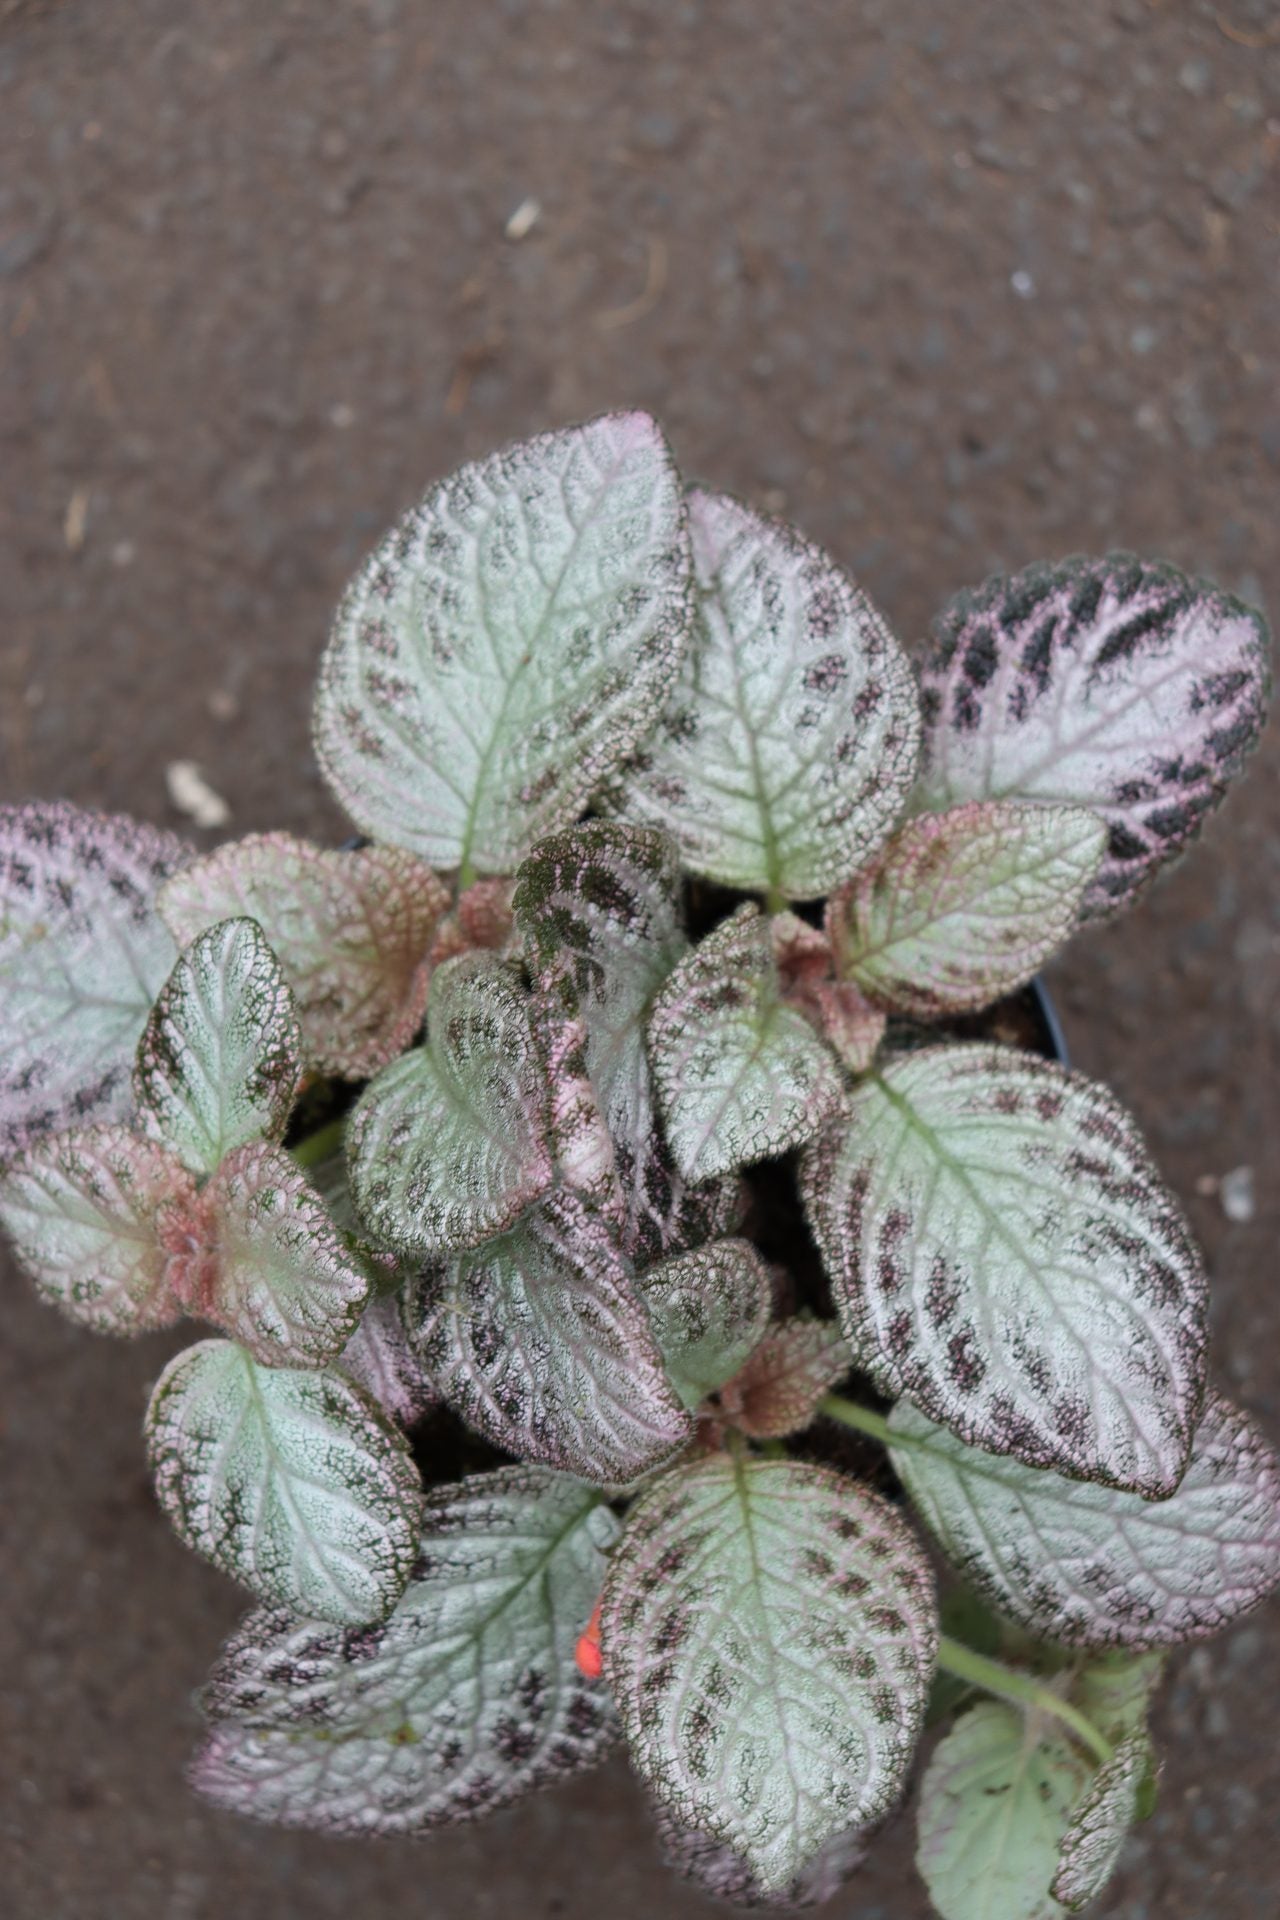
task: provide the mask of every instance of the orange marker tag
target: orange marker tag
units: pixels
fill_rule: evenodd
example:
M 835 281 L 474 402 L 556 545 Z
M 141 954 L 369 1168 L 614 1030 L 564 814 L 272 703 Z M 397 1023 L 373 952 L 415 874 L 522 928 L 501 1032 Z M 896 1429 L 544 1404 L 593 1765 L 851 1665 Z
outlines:
M 585 1630 L 578 1640 L 575 1649 L 575 1660 L 580 1671 L 587 1679 L 598 1679 L 604 1670 L 600 1642 L 600 1625 L 601 1607 L 598 1603 Z

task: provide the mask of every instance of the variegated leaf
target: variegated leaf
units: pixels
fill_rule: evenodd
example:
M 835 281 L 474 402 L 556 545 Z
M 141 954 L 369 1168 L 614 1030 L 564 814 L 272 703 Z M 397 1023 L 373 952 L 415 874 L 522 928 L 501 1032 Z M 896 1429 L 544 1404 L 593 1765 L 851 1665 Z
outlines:
M 963 1714 L 934 1752 L 922 1781 L 918 1814 L 918 1865 L 941 1920 L 1058 1920 L 1064 1910 L 1049 1891 L 1057 1869 L 1059 1850 L 1073 1810 L 1087 1786 L 1092 1769 L 1083 1754 L 1055 1726 L 1031 1727 L 1021 1712 L 998 1702 L 983 1702 Z
M 172 1324 L 182 1312 L 167 1282 L 167 1256 L 157 1222 L 165 1212 L 179 1216 L 197 1204 L 196 1182 L 168 1150 L 114 1123 L 75 1130 L 35 1142 L 0 1177 L 0 1219 L 12 1237 L 18 1257 L 45 1297 L 75 1319 L 101 1332 L 127 1334 Z
M 509 1233 L 424 1274 L 411 1318 L 413 1337 L 434 1386 L 462 1417 L 501 1448 L 602 1484 L 627 1484 L 670 1458 L 689 1437 L 693 1425 L 667 1379 L 645 1307 L 605 1220 L 575 1195 L 562 1191 L 550 1197 Z
M 859 1075 L 869 1068 L 885 1034 L 887 1022 L 884 1012 L 872 1005 L 853 983 L 835 980 L 832 946 L 827 934 L 788 911 L 773 916 L 769 925 L 784 1001 L 803 1014 L 850 1071 Z
M 638 1283 L 667 1371 L 684 1405 L 691 1409 L 737 1374 L 766 1333 L 772 1310 L 772 1288 L 769 1272 L 748 1240 L 723 1238 L 662 1262 L 641 1275 Z
M 958 1569 L 1002 1611 L 1041 1637 L 1078 1646 L 1156 1647 L 1199 1638 L 1218 1631 L 1280 1585 L 1280 1460 L 1248 1418 L 1213 1392 L 1198 1426 L 1188 1469 L 1174 1494 L 1156 1502 L 977 1451 L 900 1400 L 890 1417 L 894 1464 L 924 1519 Z
M 933 808 L 988 798 L 1078 804 L 1102 814 L 1109 831 L 1108 854 L 1086 897 L 1087 915 L 1109 914 L 1129 903 L 1160 865 L 1181 851 L 1237 774 L 1260 732 L 1269 682 L 1269 639 L 1261 616 L 1223 592 L 1169 568 L 1121 554 L 1030 568 L 958 596 L 936 622 L 933 653 L 922 669 L 926 746 L 922 799 Z
M 906 1395 L 973 1446 L 1157 1498 L 1174 1491 L 1186 1465 L 1205 1381 L 1206 1287 L 1201 1261 L 1174 1200 L 1160 1181 L 1130 1117 L 1106 1088 L 1025 1053 L 991 1045 L 933 1047 L 896 1060 L 851 1093 L 847 1118 L 830 1128 L 808 1153 L 802 1175 L 806 1209 L 826 1262 L 845 1336 L 886 1395 Z
M 803 1015 L 784 1004 L 767 921 L 751 904 L 742 906 L 682 959 L 655 1000 L 648 1028 L 648 1049 L 672 1152 L 684 1176 L 695 1183 L 784 1152 L 812 1138 L 843 1102 L 842 1078 L 835 1059 Z
M 348 1163 L 358 1212 L 370 1229 L 393 1245 L 431 1255 L 476 1244 L 504 1230 L 549 1186 L 554 1170 L 548 1139 L 548 1092 L 544 1068 L 531 1026 L 529 1003 L 508 967 L 494 955 L 475 953 L 447 962 L 431 976 L 427 1044 L 396 1061 L 373 1081 L 356 1107 L 347 1134 Z
M 286 833 L 270 833 L 226 844 L 168 881 L 159 900 L 160 912 L 182 946 L 221 920 L 242 915 L 259 921 L 294 993 L 307 1058 L 321 1073 L 366 1079 L 407 1047 L 422 1020 L 428 985 L 427 954 L 450 893 L 432 870 L 403 848 L 371 846 L 347 851 L 326 851 Z
M 354 1625 L 384 1618 L 397 1601 L 413 1566 L 422 1496 L 420 1482 L 403 1437 L 359 1388 L 340 1373 L 262 1367 L 231 1341 L 207 1340 L 178 1354 L 158 1380 L 146 1416 L 148 1452 L 161 1505 L 184 1542 L 265 1600 L 313 1618 Z
M 721 1407 L 739 1430 L 757 1439 L 781 1438 L 810 1426 L 822 1398 L 849 1372 L 854 1359 L 836 1323 L 799 1315 L 773 1326 L 720 1396 Z
M 868 1834 L 862 1827 L 837 1835 L 784 1887 L 772 1894 L 764 1893 L 746 1861 L 733 1848 L 697 1830 L 686 1828 L 661 1804 L 655 1810 L 659 1839 L 667 1865 L 710 1897 L 738 1908 L 802 1908 L 822 1905 L 834 1896 L 866 1858 Z
M 665 714 L 630 764 L 613 798 L 629 818 L 671 832 L 689 869 L 732 887 L 807 899 L 824 894 L 871 858 L 891 828 L 915 777 L 920 732 L 915 683 L 906 659 L 870 602 L 821 549 L 728 498 L 694 490 L 688 504 L 699 595 L 695 640 Z
M 43 1134 L 78 1122 L 123 1118 L 132 1108 L 130 1073 L 137 1042 L 151 1005 L 177 955 L 173 940 L 154 910 L 156 890 L 191 854 L 178 838 L 118 815 L 109 816 L 57 802 L 0 807 L 0 1161 Z
M 1051 1889 L 1054 1898 L 1071 1913 L 1081 1910 L 1102 1892 L 1115 1870 L 1126 1837 L 1140 1814 L 1140 1796 L 1153 1764 L 1151 1743 L 1144 1729 L 1129 1735 L 1118 1747 L 1111 1760 L 1098 1770 L 1084 1795 L 1073 1810 L 1060 1849 L 1058 1865 Z
M 413 1427 L 435 1403 L 438 1398 L 409 1339 L 399 1298 L 393 1295 L 380 1295 L 371 1300 L 336 1363 L 372 1395 L 384 1411 L 404 1427 Z
M 604 1664 L 635 1764 L 649 1789 L 679 1823 L 736 1852 L 762 1894 L 777 1896 L 803 1874 L 837 1836 L 877 1818 L 897 1799 L 921 1728 L 936 1644 L 936 1619 L 927 1559 L 904 1522 L 885 1501 L 827 1468 L 717 1454 L 666 1473 L 634 1507 L 610 1564 L 600 1617 Z
M 652 723 L 678 671 L 688 641 L 690 556 L 678 478 L 662 433 L 648 415 L 619 413 L 528 441 L 462 469 L 434 487 L 370 555 L 340 605 L 317 693 L 314 733 L 321 766 L 341 804 L 367 833 L 410 848 L 436 867 L 460 869 L 464 886 L 476 873 L 510 873 L 539 837 L 570 822 Z
M 224 1649 L 203 1700 L 213 1725 L 192 1769 L 196 1789 L 222 1807 L 280 1824 L 362 1835 L 414 1833 L 496 1810 L 524 1794 L 595 1764 L 612 1740 L 614 1721 L 604 1689 L 585 1681 L 573 1663 L 574 1644 L 599 1590 L 618 1523 L 593 1489 L 543 1470 L 513 1467 L 434 1490 L 427 1496 L 419 1558 L 403 1596 L 385 1623 L 334 1632 L 277 1611 L 252 1613 Z
M 134 1078 L 140 1125 L 152 1137 L 170 1147 L 196 1176 L 213 1173 L 224 1155 L 252 1141 L 282 1139 L 301 1079 L 301 1036 L 291 992 L 258 924 L 238 917 L 219 923 L 197 938 L 177 961 L 153 1008 L 138 1046 Z
M 1020 805 L 1008 802 L 977 802 L 908 822 L 892 840 L 878 865 L 857 878 L 827 906 L 840 971 L 878 1005 L 924 1018 L 983 1007 L 1027 982 L 1075 929 L 1085 891 L 1098 869 L 1108 837 L 1100 816 L 1081 807 Z

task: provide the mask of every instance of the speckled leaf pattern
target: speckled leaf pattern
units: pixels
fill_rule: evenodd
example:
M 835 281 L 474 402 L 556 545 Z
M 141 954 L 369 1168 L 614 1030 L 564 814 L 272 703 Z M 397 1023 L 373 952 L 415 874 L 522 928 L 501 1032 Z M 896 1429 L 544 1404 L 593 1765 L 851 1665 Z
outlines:
M 157 1228 L 158 1216 L 196 1204 L 195 1180 L 169 1152 L 120 1125 L 108 1124 L 69 1131 L 34 1143 L 0 1176 L 0 1216 L 23 1266 L 33 1277 L 43 1296 L 76 1320 L 102 1333 L 129 1334 L 172 1324 L 182 1312 L 166 1281 L 167 1255 Z
M 154 998 L 177 957 L 174 942 L 154 909 L 156 890 L 191 854 L 177 838 L 119 815 L 105 815 L 58 802 L 0 807 L 0 1160 L 49 1131 L 80 1122 L 124 1118 L 132 1107 L 130 1076 L 136 1045 Z
M 837 1324 L 801 1315 L 773 1326 L 738 1373 L 723 1390 L 720 1404 L 737 1429 L 757 1439 L 781 1438 L 809 1427 L 822 1398 L 849 1372 L 854 1360 Z
M 766 1333 L 772 1309 L 772 1285 L 767 1268 L 749 1241 L 731 1238 L 714 1241 L 691 1252 L 663 1261 L 640 1276 L 638 1284 L 668 1373 L 684 1405 L 692 1409 L 739 1372 Z
M 657 423 L 642 413 L 617 413 L 565 431 L 545 434 L 459 470 L 432 489 L 371 554 L 340 605 L 318 688 L 314 733 L 321 767 L 340 801 L 365 832 L 416 852 L 435 867 L 491 874 L 510 873 L 541 835 L 568 824 L 648 729 L 674 681 L 688 641 L 691 561 L 678 477 Z
M 148 1134 L 170 1147 L 197 1177 L 214 1172 L 224 1155 L 255 1139 L 281 1140 L 301 1079 L 301 1036 L 292 995 L 259 925 L 248 918 L 223 920 L 197 938 L 177 961 L 151 1012 L 138 1047 L 134 1081 L 140 1124 Z
M 161 914 L 183 946 L 220 920 L 241 915 L 259 921 L 295 995 L 306 1057 L 320 1073 L 366 1079 L 407 1047 L 422 1020 L 428 985 L 427 954 L 438 924 L 449 903 L 449 892 L 432 870 L 403 848 L 373 846 L 347 851 L 324 850 L 287 833 L 269 833 L 227 844 L 168 881 L 158 901 Z
M 341 1373 L 262 1367 L 231 1341 L 207 1340 L 175 1356 L 157 1382 L 146 1416 L 147 1445 L 159 1501 L 183 1541 L 264 1600 L 315 1619 L 356 1625 L 384 1618 L 401 1594 L 413 1565 L 422 1497 L 419 1479 L 404 1439 L 368 1396 Z
M 1158 1503 L 971 1449 L 902 1400 L 891 1415 L 894 1463 L 922 1517 L 963 1576 L 1004 1613 L 1040 1636 L 1076 1646 L 1158 1647 L 1216 1633 L 1280 1585 L 1280 1460 L 1249 1419 L 1214 1390 L 1198 1426 L 1189 1467 L 1176 1492 Z
M 644 742 L 613 799 L 629 817 L 672 833 L 690 870 L 744 891 L 775 889 L 793 899 L 824 894 L 870 859 L 891 828 L 915 776 L 920 735 L 915 683 L 906 659 L 873 606 L 824 552 L 789 529 L 761 517 L 730 498 L 694 490 L 688 502 L 698 593 L 696 634 L 677 687 L 655 732 Z
M 1025 984 L 1068 937 L 1076 925 L 1085 891 L 1098 869 L 1108 836 L 1100 816 L 1083 807 L 1018 805 L 1010 802 L 976 802 L 909 822 L 890 843 L 878 865 L 855 880 L 827 906 L 841 974 L 852 979 L 867 997 L 885 1008 L 925 1018 L 982 1007 Z
M 1036 1731 L 1017 1709 L 986 1701 L 964 1713 L 933 1753 L 919 1792 L 917 1863 L 941 1920 L 1057 1920 L 1064 1910 L 1049 1891 L 1057 1869 L 1059 1850 L 1074 1808 L 1090 1780 L 1090 1764 L 1070 1741 L 1053 1730 Z
M 667 1865 L 710 1897 L 738 1908 L 802 1908 L 822 1905 L 834 1896 L 866 1858 L 868 1834 L 860 1827 L 836 1836 L 782 1889 L 766 1895 L 741 1855 L 728 1845 L 694 1829 L 682 1827 L 668 1809 L 658 1806 L 655 1811 L 659 1840 Z
M 1205 1380 L 1206 1288 L 1202 1265 L 1176 1204 L 1158 1177 L 1130 1117 L 1105 1087 L 1011 1048 L 966 1045 L 929 1048 L 894 1061 L 850 1095 L 849 1112 L 810 1149 L 801 1173 L 806 1208 L 825 1260 L 845 1335 L 884 1393 L 905 1396 L 971 1444 L 1039 1466 L 1157 1497 L 1173 1492 L 1187 1463 Z
M 882 1815 L 901 1791 L 923 1718 L 936 1644 L 936 1619 L 927 1560 L 902 1518 L 882 1499 L 825 1467 L 715 1454 L 664 1475 L 633 1509 L 611 1563 L 602 1606 L 601 1637 L 605 1666 L 634 1762 L 649 1790 L 680 1822 L 737 1853 L 763 1894 L 780 1895 L 838 1835 Z
M 554 1170 L 548 1139 L 548 1088 L 526 998 L 510 969 L 494 955 L 477 953 L 446 962 L 431 976 L 427 1044 L 396 1061 L 373 1081 L 357 1105 L 347 1135 L 348 1163 L 358 1212 L 368 1227 L 393 1245 L 431 1255 L 476 1244 L 508 1227 L 549 1186 Z
M 648 1050 L 672 1152 L 683 1175 L 694 1183 L 778 1155 L 812 1138 L 843 1102 L 842 1078 L 836 1060 L 805 1017 L 783 1002 L 768 921 L 752 905 L 743 905 L 682 960 L 655 1000 L 648 1028 Z
M 1180 851 L 1238 773 L 1261 728 L 1269 682 L 1269 640 L 1262 616 L 1225 593 L 1165 566 L 1118 553 L 1102 560 L 1074 559 L 1057 566 L 1036 566 L 958 596 L 936 622 L 933 650 L 922 669 L 926 748 L 922 799 L 935 808 L 972 800 L 1004 798 L 1085 805 L 1102 814 L 1109 832 L 1108 852 L 1086 898 L 1086 913 L 1101 916 L 1125 906 L 1163 863 Z
M 1098 1770 L 1083 1797 L 1074 1809 L 1061 1844 L 1058 1867 L 1051 1889 L 1053 1895 L 1068 1911 L 1077 1912 L 1086 1906 L 1102 1892 L 1115 1870 L 1126 1837 L 1139 1814 L 1140 1794 L 1152 1766 L 1151 1742 L 1144 1731 L 1136 1731 L 1123 1741 L 1110 1761 Z
M 191 1772 L 197 1790 L 220 1805 L 260 1819 L 347 1834 L 406 1834 L 481 1816 L 596 1763 L 613 1739 L 614 1721 L 605 1689 L 582 1678 L 574 1664 L 573 1647 L 598 1593 L 617 1523 L 593 1490 L 550 1472 L 513 1467 L 434 1490 L 427 1497 L 419 1558 L 403 1596 L 386 1623 L 335 1632 L 272 1610 L 251 1614 L 224 1649 L 203 1700 L 213 1724 Z
M 413 1427 L 435 1403 L 438 1398 L 408 1337 L 401 1302 L 395 1295 L 380 1295 L 371 1300 L 337 1361 L 340 1368 L 369 1392 L 388 1415 L 405 1427 Z
M 667 1378 L 645 1307 L 607 1223 L 577 1196 L 563 1191 L 549 1198 L 512 1232 L 425 1274 L 409 1322 L 433 1385 L 464 1419 L 506 1450 L 602 1484 L 626 1484 L 662 1464 L 688 1439 L 693 1426 Z

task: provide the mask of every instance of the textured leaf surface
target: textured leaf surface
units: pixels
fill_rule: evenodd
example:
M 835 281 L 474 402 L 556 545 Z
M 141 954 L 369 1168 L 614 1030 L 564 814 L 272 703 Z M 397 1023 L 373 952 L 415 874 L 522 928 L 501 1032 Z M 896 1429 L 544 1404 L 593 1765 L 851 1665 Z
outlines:
M 785 1001 L 805 1016 L 851 1072 L 862 1074 L 871 1064 L 886 1030 L 886 1014 L 870 1003 L 852 982 L 835 980 L 833 948 L 827 935 L 789 911 L 772 916 L 769 929 Z M 828 906 L 829 922 L 838 895 Z
M 301 1037 L 291 992 L 259 926 L 249 918 L 225 920 L 198 937 L 177 961 L 153 1008 L 139 1044 L 134 1080 L 141 1126 L 174 1151 L 197 1176 L 214 1172 L 224 1154 L 257 1139 L 282 1139 L 301 1077 Z
M 836 1836 L 879 1817 L 897 1797 L 922 1723 L 935 1649 L 936 1621 L 927 1561 L 905 1524 L 885 1501 L 826 1468 L 716 1454 L 665 1475 L 633 1509 L 610 1565 L 600 1622 L 605 1668 L 640 1777 L 679 1822 L 734 1850 L 764 1894 L 781 1894 Z
M 842 1081 L 836 1061 L 804 1016 L 783 1003 L 768 921 L 748 904 L 720 925 L 680 962 L 655 1001 L 648 1029 L 648 1048 L 672 1151 L 684 1177 L 697 1182 L 779 1154 L 813 1137 L 842 1102 Z
M 1052 1895 L 1071 1912 L 1080 1910 L 1101 1893 L 1115 1870 L 1125 1840 L 1139 1813 L 1140 1795 L 1152 1764 L 1151 1744 L 1144 1730 L 1131 1734 L 1117 1749 L 1111 1761 L 1099 1769 L 1072 1815 L 1061 1845 L 1058 1869 L 1052 1884 Z
M 167 1208 L 179 1213 L 196 1202 L 195 1184 L 187 1170 L 163 1148 L 118 1124 L 73 1130 L 36 1143 L 18 1157 L 0 1180 L 0 1219 L 12 1237 L 19 1258 L 45 1297 L 77 1320 L 101 1332 L 126 1334 L 172 1324 L 182 1313 L 166 1282 L 167 1255 L 156 1222 Z
M 737 1374 L 767 1331 L 772 1308 L 772 1288 L 768 1271 L 749 1241 L 725 1238 L 661 1263 L 641 1275 L 639 1285 L 668 1373 L 684 1405 L 691 1409 Z
M 902 1057 L 850 1095 L 849 1114 L 810 1149 L 802 1175 L 807 1209 L 827 1266 L 846 1337 L 887 1395 L 905 1394 L 972 1445 L 1156 1497 L 1174 1491 L 1186 1463 L 1204 1384 L 1206 1303 L 1203 1270 L 1178 1208 L 1151 1164 L 1130 1117 L 1105 1088 L 1024 1053 L 992 1046 L 948 1046 Z
M 317 695 L 315 730 L 320 764 L 340 801 L 365 832 L 411 849 L 436 867 L 508 874 L 541 835 L 569 823 L 645 732 L 672 685 L 688 640 L 690 559 L 678 478 L 657 424 L 641 413 L 605 415 L 583 427 L 546 434 L 462 469 L 435 487 L 369 557 L 339 608 Z
M 413 1427 L 438 1400 L 436 1394 L 409 1339 L 399 1298 L 384 1294 L 371 1300 L 337 1361 L 342 1370 L 373 1395 L 383 1409 L 402 1426 Z
M 1057 1870 L 1059 1849 L 1074 1807 L 1089 1781 L 1090 1765 L 1069 1741 L 1052 1732 L 1037 1733 L 1018 1710 L 990 1701 L 967 1711 L 935 1750 L 922 1782 L 918 1818 L 918 1866 L 942 1920 L 1057 1920 L 1064 1910 L 1048 1891 Z
M 262 1367 L 230 1341 L 208 1340 L 178 1354 L 158 1380 L 146 1416 L 148 1448 L 159 1500 L 184 1542 L 267 1601 L 317 1619 L 356 1624 L 383 1618 L 397 1601 L 413 1566 L 422 1496 L 418 1476 L 403 1438 L 358 1388 L 340 1373 Z
M 118 815 L 104 815 L 62 803 L 0 807 L 0 1160 L 48 1131 L 79 1122 L 123 1117 L 132 1107 L 130 1076 L 135 1048 L 150 1008 L 177 955 L 173 940 L 154 910 L 155 894 L 162 883 L 190 855 L 177 838 Z
M 525 997 L 506 965 L 491 954 L 471 954 L 446 963 L 432 975 L 428 1014 L 428 1043 L 392 1064 L 371 1083 L 354 1111 L 347 1138 L 352 1188 L 361 1217 L 373 1231 L 395 1245 L 431 1254 L 478 1243 L 508 1227 L 546 1188 L 554 1173 L 548 1142 L 547 1084 Z
M 1026 983 L 1075 928 L 1086 889 L 1097 871 L 1108 838 L 1101 817 L 1084 808 L 979 802 L 910 821 L 893 839 L 878 866 L 855 880 L 829 907 L 842 971 L 879 1005 L 925 1018 L 984 1006 Z
M 285 833 L 255 835 L 219 848 L 167 882 L 159 910 L 182 946 L 221 920 L 243 915 L 260 922 L 295 996 L 306 1056 L 322 1072 L 363 1080 L 407 1047 L 422 1019 L 428 984 L 426 956 L 438 923 L 449 904 L 449 892 L 431 869 L 402 848 L 372 846 L 350 851 L 328 851 Z
M 1261 728 L 1269 680 L 1267 631 L 1260 615 L 1217 589 L 1161 565 L 1117 554 L 1102 560 L 1079 559 L 996 578 L 954 600 L 937 622 L 933 652 L 922 671 L 926 740 L 923 798 L 932 807 L 996 798 L 1081 804 L 1101 813 L 1110 831 L 1107 855 L 1085 901 L 1090 915 L 1111 913 L 1129 902 L 1159 866 L 1182 850 L 1240 769 Z
M 804 1429 L 811 1423 L 821 1399 L 852 1367 L 852 1355 L 836 1323 L 799 1316 L 773 1326 L 721 1396 L 721 1404 L 738 1429 L 758 1439 L 780 1438 Z
M 960 1571 L 1002 1611 L 1039 1635 L 1072 1645 L 1152 1647 L 1203 1637 L 1221 1629 L 1280 1584 L 1280 1459 L 1247 1418 L 1217 1393 L 1211 1393 L 1195 1437 L 1190 1464 L 1177 1491 L 1161 1502 L 1074 1480 L 972 1449 L 901 1401 L 891 1415 L 894 1463 L 922 1516 Z
M 865 1829 L 857 1828 L 835 1836 L 796 1877 L 774 1894 L 765 1893 L 742 1856 L 732 1848 L 696 1830 L 682 1827 L 665 1807 L 655 1808 L 659 1839 L 667 1865 L 712 1898 L 740 1908 L 801 1908 L 821 1905 L 833 1897 L 867 1857 L 867 1835 Z
M 508 1234 L 424 1274 L 412 1323 L 415 1342 L 435 1387 L 463 1418 L 504 1449 L 604 1484 L 625 1484 L 666 1461 L 690 1436 L 691 1423 L 666 1376 L 645 1308 L 607 1224 L 575 1195 L 564 1192 L 552 1196 Z
M 915 683 L 905 658 L 870 602 L 818 547 L 728 498 L 694 491 L 689 506 L 699 608 L 694 641 L 665 714 L 636 757 L 617 797 L 629 817 L 672 833 L 690 869 L 741 890 L 777 889 L 791 898 L 813 898 L 830 890 L 870 858 L 892 826 L 915 776 L 919 734 Z
M 614 1722 L 604 1690 L 583 1680 L 573 1662 L 574 1644 L 599 1590 L 617 1523 L 592 1489 L 537 1469 L 510 1468 L 428 1494 L 419 1559 L 403 1596 L 386 1623 L 336 1633 L 270 1610 L 251 1614 L 223 1651 L 203 1703 L 214 1723 L 193 1769 L 194 1785 L 217 1804 L 257 1818 L 344 1833 L 403 1834 L 482 1815 L 596 1762 L 610 1741 Z

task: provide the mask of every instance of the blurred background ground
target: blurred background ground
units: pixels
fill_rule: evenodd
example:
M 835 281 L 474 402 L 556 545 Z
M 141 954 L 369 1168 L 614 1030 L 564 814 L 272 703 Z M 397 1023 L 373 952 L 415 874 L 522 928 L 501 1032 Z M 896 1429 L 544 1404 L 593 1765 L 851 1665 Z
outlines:
M 952 0 L 346 1 L 0 0 L 0 798 L 58 794 L 179 824 L 166 799 L 165 765 L 192 758 L 232 808 L 233 828 L 342 833 L 308 754 L 308 693 L 333 598 L 372 537 L 435 476 L 504 440 L 610 406 L 645 405 L 664 419 L 686 471 L 793 517 L 849 565 L 909 641 L 948 592 L 1004 565 L 1119 544 L 1162 555 L 1280 608 L 1276 514 L 1280 456 L 1280 14 L 1273 0 Z M 666 1879 L 649 1849 L 641 1800 L 616 1767 L 496 1821 L 414 1846 L 337 1844 L 242 1826 L 193 1802 L 180 1777 L 195 1725 L 190 1698 L 241 1598 L 172 1541 L 148 1493 L 137 1426 L 168 1342 L 107 1345 L 63 1325 L 6 1269 L 3 1314 L 6 1575 L 0 1616 L 6 1912 L 21 1920 L 318 1920 L 318 1916 L 695 1915 L 713 1910 Z M 1115 1081 L 1185 1199 L 1213 1264 L 1217 1373 L 1279 1439 L 1280 749 L 1272 732 L 1249 781 L 1202 847 L 1131 922 L 1093 935 L 1053 970 L 1078 1063 Z M 1161 1804 L 1098 1912 L 1117 1920 L 1272 1920 L 1280 1907 L 1279 1610 L 1176 1662 L 1159 1720 L 1168 1758 Z M 841 1920 L 923 1920 L 904 1824 L 830 1911 Z M 539 212 L 521 239 L 505 228 L 528 200 Z

